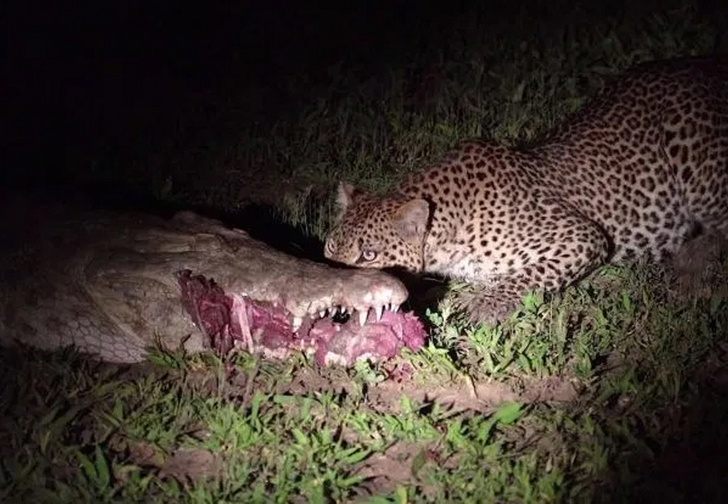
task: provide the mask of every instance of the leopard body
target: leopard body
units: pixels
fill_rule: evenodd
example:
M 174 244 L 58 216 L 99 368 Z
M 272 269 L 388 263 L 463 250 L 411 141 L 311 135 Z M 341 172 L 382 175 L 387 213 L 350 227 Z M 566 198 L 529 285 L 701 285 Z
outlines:
M 652 62 L 635 67 L 614 80 L 580 110 L 529 148 L 512 149 L 491 141 L 464 141 L 441 161 L 420 172 L 381 198 L 341 183 L 339 190 L 340 215 L 325 244 L 326 257 L 353 266 L 378 268 L 401 267 L 416 272 L 431 272 L 464 280 L 478 286 L 477 294 L 465 303 L 474 321 L 498 322 L 519 304 L 525 292 L 534 288 L 561 289 L 603 264 L 643 258 L 662 260 L 674 254 L 688 241 L 705 232 L 728 238 L 728 59 L 707 57 Z

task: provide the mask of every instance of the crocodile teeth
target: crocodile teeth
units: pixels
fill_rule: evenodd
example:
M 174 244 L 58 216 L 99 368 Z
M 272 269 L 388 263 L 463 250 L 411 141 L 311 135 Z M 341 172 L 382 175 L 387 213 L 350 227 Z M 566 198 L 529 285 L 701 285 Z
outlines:
M 332 317 L 334 316 L 338 313 L 339 309 L 339 307 L 337 306 L 332 306 L 334 307 L 330 308 L 330 313 Z
M 318 312 L 320 318 L 324 318 L 326 315 L 328 310 L 324 309 Z
M 364 326 L 367 320 L 369 310 L 367 309 L 365 310 L 360 310 L 359 313 L 359 322 L 360 326 Z
M 400 307 L 400 306 L 396 304 L 392 304 L 391 307 L 391 311 L 396 312 L 398 312 Z
M 383 311 L 384 308 L 381 306 L 377 306 L 373 309 L 375 309 L 376 316 L 376 320 L 377 322 L 381 320 Z
M 303 321 L 302 317 L 295 316 L 293 319 L 293 328 L 294 332 L 299 330 L 301 326 Z

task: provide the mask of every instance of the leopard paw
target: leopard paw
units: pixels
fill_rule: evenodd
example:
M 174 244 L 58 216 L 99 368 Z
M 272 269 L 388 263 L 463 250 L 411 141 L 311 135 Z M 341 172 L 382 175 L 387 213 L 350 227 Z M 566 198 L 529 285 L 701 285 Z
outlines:
M 519 298 L 503 294 L 489 292 L 486 290 L 475 290 L 473 291 L 460 293 L 457 298 L 456 305 L 466 312 L 469 321 L 474 324 L 485 323 L 494 326 L 506 319 L 512 313 L 517 309 L 521 302 Z

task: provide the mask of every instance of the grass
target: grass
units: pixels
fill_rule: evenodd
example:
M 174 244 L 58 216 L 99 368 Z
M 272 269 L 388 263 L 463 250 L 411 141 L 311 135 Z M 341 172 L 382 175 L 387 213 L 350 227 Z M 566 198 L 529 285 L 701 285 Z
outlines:
M 390 364 L 362 364 L 351 370 L 319 368 L 302 357 L 278 364 L 243 355 L 232 358 L 233 375 L 225 372 L 226 364 L 214 356 L 161 354 L 140 369 L 101 365 L 69 351 L 49 354 L 23 349 L 21 355 L 6 353 L 2 372 L 0 497 L 5 502 L 33 501 L 52 502 L 287 502 L 298 499 L 315 502 L 343 501 L 367 494 L 373 502 L 462 501 L 476 496 L 484 502 L 567 502 L 628 498 L 648 465 L 658 463 L 670 438 L 685 429 L 686 408 L 713 392 L 710 367 L 728 322 L 728 300 L 665 303 L 663 288 L 646 280 L 643 268 L 606 268 L 560 296 L 535 295 L 501 327 L 467 327 L 433 312 L 435 345 Z M 719 400 L 701 406 L 723 414 Z
M 0 374 L 0 502 L 337 502 L 366 497 L 368 502 L 610 502 L 691 498 L 705 501 L 722 494 L 719 485 L 690 486 L 721 471 L 721 464 L 701 464 L 686 446 L 710 454 L 728 446 L 722 427 L 728 415 L 723 403 L 728 301 L 722 298 L 675 301 L 668 296 L 654 267 L 608 266 L 561 294 L 530 293 L 519 311 L 498 327 L 466 325 L 447 301 L 427 315 L 433 330 L 428 347 L 388 364 L 361 363 L 353 369 L 321 369 L 301 355 L 284 363 L 237 355 L 226 363 L 214 357 L 157 352 L 148 364 L 129 368 L 97 364 L 71 352 L 2 351 Z M 460 139 L 484 135 L 512 145 L 528 144 L 576 108 L 611 75 L 641 60 L 709 52 L 716 32 L 711 19 L 690 3 L 675 2 L 660 10 L 604 15 L 598 8 L 563 6 L 538 17 L 525 7 L 504 8 L 495 21 L 475 7 L 464 13 L 404 63 L 388 67 L 367 80 L 346 61 L 329 69 L 327 80 L 302 93 L 295 77 L 280 84 L 296 97 L 296 115 L 266 120 L 218 137 L 209 130 L 183 149 L 174 133 L 158 147 L 146 145 L 136 161 L 109 151 L 86 176 L 149 189 L 157 199 L 234 210 L 251 201 L 273 203 L 280 217 L 312 236 L 323 237 L 330 219 L 330 192 L 341 177 L 378 192 L 439 157 Z M 232 96 L 220 96 L 210 124 L 251 124 Z

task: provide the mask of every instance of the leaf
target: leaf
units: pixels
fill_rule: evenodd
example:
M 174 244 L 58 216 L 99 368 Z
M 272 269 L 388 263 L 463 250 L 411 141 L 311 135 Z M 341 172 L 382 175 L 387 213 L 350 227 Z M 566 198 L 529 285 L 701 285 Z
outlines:
M 513 423 L 523 415 L 523 405 L 516 402 L 511 402 L 503 405 L 490 417 L 495 421 L 505 425 L 508 425 Z
M 532 373 L 533 369 L 533 368 L 529 359 L 523 354 L 518 357 L 518 361 L 522 369 L 527 373 Z
M 427 461 L 426 451 L 421 449 L 413 459 L 412 464 L 412 472 L 413 476 L 417 476 L 419 472 L 426 463 Z
M 525 88 L 526 83 L 525 81 L 521 81 L 521 82 L 517 87 L 513 93 L 511 99 L 512 103 L 519 103 L 522 101 L 523 95 Z
M 95 450 L 95 466 L 96 482 L 99 487 L 104 489 L 109 488 L 111 481 L 109 463 L 99 445 L 96 445 Z
M 75 451 L 76 458 L 77 458 L 85 476 L 89 479 L 94 478 L 95 474 L 95 468 L 88 457 L 80 451 Z
M 367 479 L 367 477 L 359 475 L 351 476 L 347 478 L 339 479 L 337 483 L 339 487 L 340 486 L 345 488 L 348 487 L 352 487 L 357 485 L 363 481 Z
M 396 500 L 397 504 L 406 504 L 408 501 L 408 494 L 407 489 L 406 487 L 402 485 L 398 485 L 395 492 Z
M 297 428 L 296 428 L 292 430 L 292 433 L 296 439 L 297 442 L 302 445 L 307 446 L 311 443 L 310 442 L 309 438 L 305 436 L 301 430 Z
M 631 312 L 633 307 L 633 304 L 628 291 L 623 291 L 622 301 L 623 306 L 627 311 Z
M 477 439 L 483 443 L 487 443 L 490 437 L 491 432 L 495 424 L 495 420 L 490 419 L 479 426 L 477 433 Z
M 301 419 L 304 420 L 309 418 L 310 412 L 312 405 L 313 400 L 309 397 L 305 397 L 307 398 L 304 398 L 300 413 Z
M 342 455 L 342 459 L 346 462 L 351 464 L 355 464 L 360 462 L 367 458 L 371 454 L 370 450 L 361 449 L 358 447 L 352 447 L 343 451 Z

